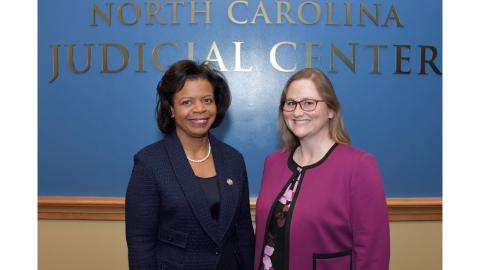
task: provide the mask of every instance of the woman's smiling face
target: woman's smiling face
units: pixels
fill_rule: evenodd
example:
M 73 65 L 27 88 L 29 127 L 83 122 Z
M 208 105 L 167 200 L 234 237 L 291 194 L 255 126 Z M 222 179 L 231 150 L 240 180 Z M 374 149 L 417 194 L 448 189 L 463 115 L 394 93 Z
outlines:
M 215 120 L 217 112 L 214 95 L 214 90 L 211 84 L 206 79 L 197 79 L 193 80 L 187 80 L 181 90 L 175 94 L 173 100 L 172 115 L 175 119 L 177 135 L 181 136 L 185 136 L 193 138 L 199 138 L 207 135 L 210 128 Z
M 283 111 L 283 117 L 287 126 L 294 135 L 300 140 L 311 137 L 322 136 L 328 136 L 329 132 L 329 119 L 333 117 L 334 113 L 327 106 L 324 102 L 317 102 L 315 109 L 312 111 L 304 111 L 298 103 L 296 107 L 292 112 Z M 292 82 L 288 88 L 285 101 L 286 103 L 290 101 L 300 102 L 307 99 L 316 101 L 323 100 L 312 81 L 308 79 L 300 79 Z

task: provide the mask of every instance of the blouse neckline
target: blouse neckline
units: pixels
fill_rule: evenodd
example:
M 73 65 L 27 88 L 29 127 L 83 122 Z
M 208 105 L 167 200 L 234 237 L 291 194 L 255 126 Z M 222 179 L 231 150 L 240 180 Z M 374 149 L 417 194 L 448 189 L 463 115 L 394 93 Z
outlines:
M 289 153 L 288 163 L 288 167 L 293 171 L 297 171 L 299 167 L 303 171 L 309 169 L 314 168 L 322 164 L 329 156 L 338 145 L 339 144 L 335 142 L 330 148 L 324 156 L 318 161 L 312 164 L 305 166 L 301 166 L 294 161 L 293 157 L 295 150 L 299 147 L 297 146 L 294 150 L 293 148 L 290 154 Z
M 213 180 L 217 178 L 217 175 L 215 175 L 208 177 L 202 177 L 195 175 L 197 179 L 204 180 Z

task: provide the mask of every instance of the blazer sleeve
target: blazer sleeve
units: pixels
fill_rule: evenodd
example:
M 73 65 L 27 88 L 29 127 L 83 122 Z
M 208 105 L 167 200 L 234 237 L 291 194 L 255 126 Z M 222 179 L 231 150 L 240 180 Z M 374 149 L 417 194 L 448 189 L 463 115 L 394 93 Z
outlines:
M 245 270 L 249 270 L 253 269 L 254 249 L 254 235 L 250 211 L 249 192 L 248 182 L 248 178 L 243 157 L 241 161 L 242 167 L 242 175 L 243 173 L 245 184 L 244 182 L 241 198 L 241 203 L 239 217 L 236 230 L 238 241 L 239 248 L 241 257 L 243 262 L 243 266 Z
M 134 162 L 134 166 L 127 190 L 125 202 L 126 232 L 126 237 L 128 248 L 129 270 L 144 270 L 157 269 L 155 249 L 158 230 L 158 219 L 159 195 L 156 188 L 155 179 L 152 170 L 147 168 L 140 158 L 135 155 Z
M 365 154 L 357 165 L 352 176 L 350 186 L 351 201 L 351 217 L 353 237 L 353 269 L 358 270 L 368 269 L 371 270 L 388 270 L 389 266 L 390 247 L 388 215 L 384 191 L 379 170 L 373 156 Z

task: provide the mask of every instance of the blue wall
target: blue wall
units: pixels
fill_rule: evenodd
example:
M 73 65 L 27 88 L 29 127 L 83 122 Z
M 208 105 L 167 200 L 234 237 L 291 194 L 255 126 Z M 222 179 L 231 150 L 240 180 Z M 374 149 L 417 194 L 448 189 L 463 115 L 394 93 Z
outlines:
M 353 145 L 375 155 L 380 166 L 388 197 L 442 196 L 442 76 L 433 69 L 442 70 L 442 1 L 351 1 L 350 24 L 345 14 L 348 1 L 332 1 L 332 21 L 339 25 L 329 25 L 328 1 L 290 1 L 292 25 L 285 18 L 277 24 L 276 3 L 272 1 L 241 1 L 233 7 L 233 16 L 238 20 L 247 20 L 247 24 L 236 24 L 229 19 L 228 7 L 233 1 L 210 1 L 210 23 L 205 23 L 206 15 L 198 12 L 196 24 L 190 23 L 190 1 L 177 6 L 177 23 L 173 25 L 172 6 L 156 0 L 161 8 L 158 14 L 166 24 L 159 24 L 154 18 L 152 26 L 147 24 L 146 1 L 111 1 L 112 13 L 110 25 L 96 13 L 96 25 L 92 25 L 94 6 L 108 15 L 107 1 L 39 1 L 38 41 L 39 195 L 73 195 L 124 196 L 132 166 L 132 156 L 142 147 L 163 137 L 156 127 L 154 115 L 156 84 L 163 74 L 152 61 L 152 52 L 160 42 L 174 42 L 179 48 L 168 45 L 160 48 L 157 55 L 160 63 L 165 66 L 188 57 L 188 43 L 193 42 L 195 60 L 206 60 L 214 41 L 220 54 L 212 53 L 210 59 L 218 65 L 220 56 L 226 68 L 224 72 L 232 89 L 233 103 L 223 124 L 214 131 L 216 135 L 242 152 L 246 160 L 252 197 L 258 194 L 264 157 L 279 147 L 276 125 L 276 109 L 283 84 L 293 72 L 282 72 L 275 68 L 269 56 L 271 49 L 280 42 L 291 42 L 278 48 L 276 58 L 281 67 L 301 69 L 306 66 L 307 42 L 320 43 L 312 46 L 312 54 L 320 56 L 311 60 L 312 66 L 323 69 L 331 79 L 342 104 L 345 123 L 353 140 Z M 102 44 L 115 43 L 124 47 L 129 53 L 128 65 L 121 71 L 113 73 L 102 72 Z M 85 66 L 87 57 L 84 44 L 91 44 L 91 67 L 80 75 L 69 70 L 67 44 L 73 44 L 74 63 L 78 70 Z M 354 72 L 335 54 L 334 58 L 335 74 L 330 66 L 332 45 L 342 51 L 348 59 L 352 60 L 352 46 L 355 46 L 356 67 Z M 109 46 L 107 60 L 111 70 L 123 65 L 120 49 Z M 360 3 L 374 16 L 376 4 L 379 11 L 378 27 L 366 14 L 361 26 Z M 241 42 L 241 67 L 253 71 L 240 71 L 235 65 L 235 42 Z M 367 44 L 382 44 L 387 46 L 379 50 L 378 73 L 374 73 L 374 50 Z M 256 15 L 256 23 L 252 23 L 259 3 L 263 3 L 271 24 L 265 23 L 265 16 Z M 421 74 L 422 45 L 425 49 L 425 60 L 432 59 L 434 49 L 438 54 L 431 64 L 425 63 L 425 74 Z M 58 77 L 54 75 L 54 49 L 58 48 Z M 196 9 L 205 9 L 205 1 L 196 1 Z M 316 4 L 321 10 L 318 22 L 307 24 L 316 20 Z M 140 10 L 139 20 L 135 23 L 135 6 Z M 116 16 L 119 8 L 124 16 L 124 23 Z M 393 18 L 392 5 L 402 27 Z M 300 7 L 304 22 L 296 15 Z M 139 57 L 138 47 L 143 47 L 143 57 Z M 143 68 L 139 67 L 139 58 L 143 59 Z M 410 73 L 399 74 L 397 64 L 401 70 Z M 390 10 L 391 19 L 385 22 Z

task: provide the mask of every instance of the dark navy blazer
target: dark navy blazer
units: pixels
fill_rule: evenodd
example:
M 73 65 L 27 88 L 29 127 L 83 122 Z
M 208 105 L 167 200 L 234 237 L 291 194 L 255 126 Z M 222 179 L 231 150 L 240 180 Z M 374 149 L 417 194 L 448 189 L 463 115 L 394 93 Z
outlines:
M 131 270 L 186 269 L 202 270 L 227 269 L 253 269 L 254 239 L 250 213 L 247 173 L 242 155 L 232 147 L 216 139 L 213 135 L 209 136 L 219 186 L 220 200 L 220 214 L 218 222 L 213 219 L 204 194 L 187 159 L 176 133 L 172 132 L 162 140 L 146 147 L 137 153 L 134 158 L 134 166 L 126 195 L 126 235 L 128 247 L 129 266 Z

